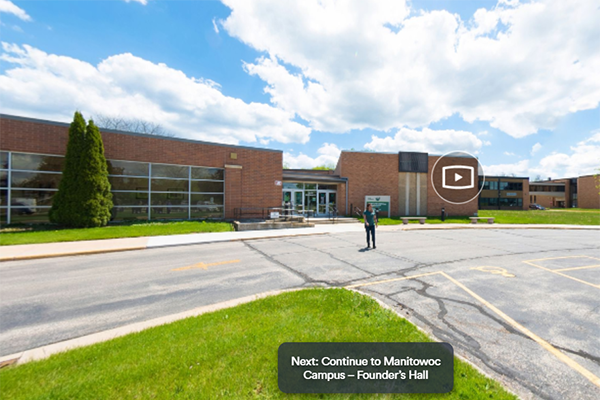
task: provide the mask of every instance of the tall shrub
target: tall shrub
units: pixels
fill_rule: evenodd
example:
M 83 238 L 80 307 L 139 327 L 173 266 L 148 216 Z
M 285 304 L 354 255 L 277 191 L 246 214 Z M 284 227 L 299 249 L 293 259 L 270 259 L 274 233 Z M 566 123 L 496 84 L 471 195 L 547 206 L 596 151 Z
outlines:
M 58 192 L 53 199 L 53 203 L 50 213 L 50 221 L 70 227 L 94 227 L 106 225 L 110 219 L 112 205 L 112 196 L 108 179 L 108 173 L 102 140 L 98 127 L 90 120 L 86 128 L 84 117 L 77 111 L 70 127 L 64 169 Z

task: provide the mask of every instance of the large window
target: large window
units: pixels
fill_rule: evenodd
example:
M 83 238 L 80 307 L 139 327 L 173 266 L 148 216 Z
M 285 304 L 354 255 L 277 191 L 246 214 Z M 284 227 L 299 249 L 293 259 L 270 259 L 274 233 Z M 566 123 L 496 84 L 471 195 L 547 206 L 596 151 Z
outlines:
M 107 160 L 114 205 L 112 212 L 112 220 L 183 219 L 224 218 L 224 169 L 216 168 L 149 163 L 115 160 Z M 48 222 L 48 213 L 62 176 L 64 157 L 60 156 L 9 152 L 1 151 L 0 156 L 0 223 L 23 223 Z
M 500 184 L 500 190 L 515 191 L 519 191 L 523 190 L 523 186 L 522 182 L 509 182 L 501 181 Z

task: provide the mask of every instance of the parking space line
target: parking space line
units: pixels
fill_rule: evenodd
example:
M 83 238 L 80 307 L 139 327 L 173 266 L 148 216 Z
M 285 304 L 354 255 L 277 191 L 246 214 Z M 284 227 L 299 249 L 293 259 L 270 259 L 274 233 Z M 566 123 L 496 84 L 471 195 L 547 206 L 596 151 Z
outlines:
M 360 287 L 370 286 L 373 285 L 399 281 L 414 279 L 422 277 L 434 275 L 439 274 L 442 272 L 440 271 L 436 271 L 438 272 L 433 272 L 416 275 L 406 277 L 398 278 L 394 278 L 385 280 L 370 282 L 356 284 L 345 286 L 345 288 L 350 289 Z
M 599 259 L 597 258 L 591 257 L 583 255 L 584 256 L 580 255 L 576 256 L 568 256 L 554 257 L 538 259 L 528 260 L 524 261 L 524 262 L 543 261 L 553 260 L 560 259 L 579 258 L 586 258 Z
M 587 285 L 593 287 L 597 289 L 600 289 L 600 285 L 598 285 L 579 279 L 551 269 L 537 265 L 529 261 L 522 261 L 527 264 L 541 269 L 567 278 Z
M 552 270 L 556 272 L 567 271 L 578 270 L 587 269 L 596 268 L 600 267 L 600 264 L 596 264 L 598 265 L 592 265 L 579 267 L 567 268 L 554 270 Z
M 529 330 L 483 298 L 474 292 L 463 284 L 446 273 L 441 271 L 440 271 L 400 278 L 396 278 L 372 282 L 367 282 L 363 284 L 354 284 L 345 287 L 348 289 L 355 288 L 398 281 L 413 279 L 426 276 L 441 275 L 456 285 L 472 297 L 483 304 L 508 323 L 514 328 L 520 331 L 538 344 L 568 366 L 590 381 L 591 383 L 600 388 L 600 378 L 595 375 L 572 359 L 561 352 L 545 340 Z

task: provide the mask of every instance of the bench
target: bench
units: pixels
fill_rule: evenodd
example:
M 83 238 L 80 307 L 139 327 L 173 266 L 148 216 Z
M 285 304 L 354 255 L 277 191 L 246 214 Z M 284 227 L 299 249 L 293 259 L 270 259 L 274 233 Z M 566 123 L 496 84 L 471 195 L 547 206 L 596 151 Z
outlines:
M 488 224 L 493 224 L 494 222 L 494 217 L 470 217 L 471 223 L 472 224 L 477 224 L 479 220 L 487 220 Z
M 421 224 L 424 224 L 426 219 L 428 218 L 424 217 L 401 217 L 402 222 L 404 225 L 408 224 L 409 220 L 419 220 L 420 225 Z

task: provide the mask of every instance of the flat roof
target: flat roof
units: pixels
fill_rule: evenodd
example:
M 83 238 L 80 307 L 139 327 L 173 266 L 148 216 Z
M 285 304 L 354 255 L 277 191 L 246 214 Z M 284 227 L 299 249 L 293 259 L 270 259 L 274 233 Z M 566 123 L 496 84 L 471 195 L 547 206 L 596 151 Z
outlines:
M 489 175 L 485 175 L 486 180 L 487 179 L 489 178 L 508 179 L 529 179 L 529 177 L 525 177 L 509 176 L 501 176 Z M 479 177 L 482 177 L 482 175 L 479 175 Z
M 284 168 L 283 172 L 282 177 L 284 181 L 314 182 L 331 183 L 345 183 L 349 180 L 346 178 L 340 177 L 336 175 L 319 174 L 309 173 L 303 173 L 288 171 L 287 172 Z
M 135 132 L 115 130 L 111 129 L 100 128 L 101 132 L 120 134 L 165 140 L 170 140 L 190 143 L 216 146 L 220 146 L 240 149 L 244 149 L 282 153 L 281 150 L 235 145 L 215 142 L 211 142 L 175 137 L 139 133 Z M 2 118 L 28 122 L 41 123 L 45 124 L 65 127 L 69 127 L 71 123 L 66 123 L 27 117 L 17 116 L 0 113 L 0 119 Z
M 549 181 L 551 182 L 545 181 L 547 182 L 541 181 L 538 181 L 534 182 L 530 182 L 530 188 L 532 185 L 539 186 L 565 186 L 565 183 L 563 182 L 555 182 Z

